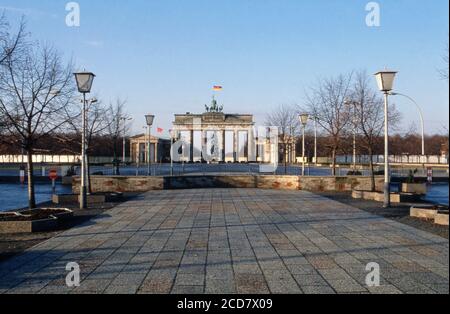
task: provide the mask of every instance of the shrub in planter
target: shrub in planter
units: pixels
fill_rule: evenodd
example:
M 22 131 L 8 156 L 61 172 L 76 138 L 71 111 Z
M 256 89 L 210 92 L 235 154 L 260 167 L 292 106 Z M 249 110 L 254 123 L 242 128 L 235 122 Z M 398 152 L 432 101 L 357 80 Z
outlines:
M 65 175 L 67 177 L 72 177 L 76 175 L 75 167 L 73 166 L 71 166 L 67 171 Z
M 416 173 L 417 175 L 418 169 L 413 170 L 409 170 L 409 173 L 407 178 L 406 183 L 411 184 L 416 183 L 415 177 Z
M 69 209 L 61 208 L 39 208 L 41 209 L 37 209 L 22 211 L 19 214 L 26 216 L 30 216 L 34 218 L 34 219 L 38 219 L 53 216 L 61 220 L 65 220 L 69 219 L 73 217 L 73 211 Z

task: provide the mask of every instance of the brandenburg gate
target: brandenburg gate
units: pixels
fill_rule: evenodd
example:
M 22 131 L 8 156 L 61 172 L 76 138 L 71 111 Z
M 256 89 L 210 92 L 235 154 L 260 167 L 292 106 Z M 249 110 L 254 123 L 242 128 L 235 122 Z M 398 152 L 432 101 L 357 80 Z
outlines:
M 213 98 L 211 106 L 205 106 L 206 112 L 202 114 L 177 114 L 173 123 L 173 135 L 177 141 L 184 143 L 179 149 L 180 161 L 187 162 L 200 162 L 204 161 L 213 162 L 253 162 L 257 161 L 257 145 L 254 138 L 254 126 L 253 115 L 247 114 L 224 114 L 222 106 L 218 106 L 217 101 Z

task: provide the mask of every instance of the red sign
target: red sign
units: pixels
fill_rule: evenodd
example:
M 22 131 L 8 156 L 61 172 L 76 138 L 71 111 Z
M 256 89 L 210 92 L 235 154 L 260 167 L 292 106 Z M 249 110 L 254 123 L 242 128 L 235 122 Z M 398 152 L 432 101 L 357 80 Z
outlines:
M 56 180 L 58 178 L 58 174 L 57 170 L 53 169 L 49 171 L 49 178 L 52 180 Z

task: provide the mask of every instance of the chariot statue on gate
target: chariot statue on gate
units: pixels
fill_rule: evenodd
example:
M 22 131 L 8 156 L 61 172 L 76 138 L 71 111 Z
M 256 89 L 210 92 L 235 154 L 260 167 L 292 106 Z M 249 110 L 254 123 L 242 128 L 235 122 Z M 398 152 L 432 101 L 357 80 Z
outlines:
M 213 95 L 212 103 L 211 101 L 211 106 L 207 107 L 209 106 L 205 105 L 206 112 L 211 113 L 222 113 L 224 108 L 223 105 L 219 106 Z

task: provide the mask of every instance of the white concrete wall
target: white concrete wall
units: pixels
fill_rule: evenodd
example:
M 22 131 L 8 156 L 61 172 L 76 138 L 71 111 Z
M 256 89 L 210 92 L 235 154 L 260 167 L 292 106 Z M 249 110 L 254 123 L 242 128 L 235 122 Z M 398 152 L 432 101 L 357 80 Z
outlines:
M 33 163 L 78 163 L 82 156 L 68 155 L 33 155 Z M 29 161 L 26 155 L 0 155 L 0 163 L 25 163 Z

